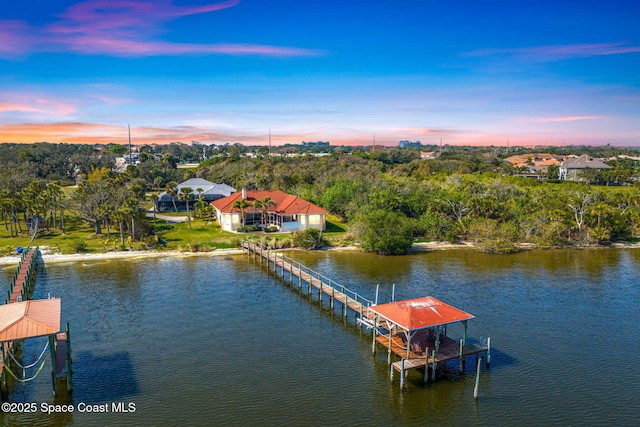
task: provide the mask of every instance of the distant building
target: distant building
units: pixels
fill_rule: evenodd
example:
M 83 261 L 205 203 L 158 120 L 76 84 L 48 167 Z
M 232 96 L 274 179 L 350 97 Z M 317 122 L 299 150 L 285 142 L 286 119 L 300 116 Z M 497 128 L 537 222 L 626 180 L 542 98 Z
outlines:
M 399 142 L 399 147 L 403 148 L 414 147 L 421 147 L 422 145 L 420 141 L 412 141 L 404 140 Z
M 193 198 L 190 201 L 190 207 L 201 197 L 206 202 L 211 202 L 228 196 L 236 192 L 234 188 L 226 184 L 217 184 L 201 178 L 192 178 L 177 185 L 177 194 L 172 198 L 168 193 L 164 192 L 158 196 L 157 207 L 159 211 L 174 210 L 174 201 L 178 210 L 182 211 L 186 210 L 186 201 L 178 199 L 178 195 L 181 187 L 188 187 L 192 189 Z M 197 193 L 198 188 L 202 190 L 201 194 Z
M 420 156 L 420 158 L 424 160 L 429 159 L 433 159 L 437 157 L 437 153 L 435 152 L 427 152 L 421 151 Z
M 310 142 L 302 141 L 302 145 L 305 146 L 328 146 L 331 144 L 328 142 L 322 141 L 318 141 Z
M 587 181 L 581 174 L 584 170 L 588 169 L 605 170 L 611 169 L 613 168 L 602 161 L 598 159 L 595 159 L 586 154 L 585 154 L 575 158 L 566 158 L 561 164 L 559 170 L 560 180 L 577 181 Z
M 546 153 L 531 153 L 529 154 L 515 155 L 505 158 L 504 161 L 513 165 L 517 168 L 521 169 L 519 175 L 529 177 L 541 179 L 546 177 L 549 166 L 554 165 L 560 165 L 561 161 L 553 155 Z M 521 170 L 526 168 L 526 171 Z

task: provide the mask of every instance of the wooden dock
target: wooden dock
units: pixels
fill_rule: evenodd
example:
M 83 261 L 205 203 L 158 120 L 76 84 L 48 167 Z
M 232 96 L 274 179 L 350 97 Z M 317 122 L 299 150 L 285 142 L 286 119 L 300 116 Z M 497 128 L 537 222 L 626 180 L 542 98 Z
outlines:
M 361 321 L 367 318 L 368 306 L 374 305 L 372 301 L 321 274 L 286 256 L 281 252 L 277 252 L 254 242 L 246 241 L 241 243 L 241 247 L 249 253 L 260 259 L 261 263 L 266 262 L 266 267 L 281 275 L 284 281 L 289 280 L 290 284 L 296 283 L 301 288 L 305 283 L 311 297 L 313 289 L 317 290 L 319 300 L 322 301 L 325 296 L 328 300 L 332 309 L 336 301 L 341 304 L 343 317 L 347 317 L 348 308 L 356 313 L 356 319 Z
M 12 280 L 12 282 L 4 303 L 12 303 L 29 299 L 35 279 L 38 264 L 41 260 L 41 255 L 39 249 L 36 247 L 31 247 L 23 252 L 19 261 L 18 268 Z
M 14 382 L 27 382 L 36 377 L 44 365 L 44 356 L 48 346 L 51 357 L 53 386 L 56 394 L 58 393 L 58 381 L 66 382 L 67 391 L 71 392 L 71 352 L 68 323 L 65 331 L 60 332 L 60 299 L 51 299 L 30 301 L 39 267 L 43 265 L 40 250 L 36 247 L 30 247 L 23 252 L 19 261 L 17 270 L 13 278 L 5 300 L 5 304 L 0 306 L 4 315 L 0 316 L 4 322 L 0 327 L 2 338 L 0 345 L 0 396 L 3 400 L 8 396 L 10 385 Z M 37 363 L 40 367 L 32 378 L 23 378 L 14 372 L 19 372 L 25 375 L 26 369 L 37 365 L 23 366 L 17 357 L 13 355 L 20 349 L 23 339 L 48 335 L 48 343 L 38 359 Z M 29 307 L 22 313 L 22 307 Z
M 240 246 L 256 258 L 277 276 L 280 275 L 284 281 L 302 288 L 305 283 L 310 297 L 316 291 L 320 302 L 327 298 L 332 309 L 336 300 L 342 305 L 342 313 L 345 319 L 349 310 L 356 312 L 356 322 L 372 329 L 372 352 L 375 353 L 377 344 L 384 346 L 388 353 L 387 361 L 390 367 L 390 376 L 393 381 L 393 371 L 401 372 L 400 386 L 404 389 L 404 378 L 410 370 L 424 370 L 424 382 L 429 381 L 429 374 L 431 370 L 431 381 L 435 380 L 437 365 L 458 359 L 460 371 L 464 372 L 465 357 L 486 353 L 485 363 L 488 368 L 490 364 L 490 339 L 477 343 L 468 343 L 466 338 L 467 320 L 475 317 L 431 297 L 427 297 L 380 305 L 345 287 L 279 252 L 251 241 L 243 241 Z M 383 316 L 380 311 L 385 312 L 385 306 L 392 306 L 390 313 L 399 307 L 403 307 L 400 311 L 407 310 L 406 304 L 415 304 L 416 309 L 409 307 L 412 316 L 419 316 L 423 308 L 430 315 L 434 311 L 441 311 L 435 322 L 412 328 L 393 320 L 392 316 Z M 464 327 L 463 339 L 456 341 L 446 336 L 447 324 L 462 323 Z M 443 323 L 439 323 L 443 317 L 452 313 L 457 320 L 448 320 Z M 393 361 L 394 356 L 400 357 L 399 361 Z M 417 343 L 419 335 L 423 338 L 421 342 Z M 422 321 L 428 320 L 423 317 Z

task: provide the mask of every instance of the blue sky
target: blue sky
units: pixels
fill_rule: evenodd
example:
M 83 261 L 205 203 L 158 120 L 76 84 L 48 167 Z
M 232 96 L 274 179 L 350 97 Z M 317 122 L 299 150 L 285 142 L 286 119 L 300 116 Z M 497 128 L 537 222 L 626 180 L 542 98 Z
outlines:
M 0 17 L 0 142 L 126 142 L 129 123 L 135 144 L 180 142 L 266 144 L 269 128 L 275 144 L 322 140 L 337 145 L 372 144 L 374 133 L 377 144 L 394 145 L 403 138 L 431 143 L 500 145 L 573 144 L 640 146 L 640 3 L 624 1 L 460 1 L 456 2 L 412 1 L 300 1 L 98 0 L 76 1 L 34 0 L 4 4 Z

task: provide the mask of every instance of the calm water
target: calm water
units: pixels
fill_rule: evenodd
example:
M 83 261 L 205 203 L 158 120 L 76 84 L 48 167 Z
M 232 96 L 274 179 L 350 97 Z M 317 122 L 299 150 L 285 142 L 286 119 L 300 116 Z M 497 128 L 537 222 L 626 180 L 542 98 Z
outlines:
M 380 301 L 389 301 L 393 282 L 399 299 L 431 295 L 476 315 L 469 328 L 471 337 L 491 336 L 493 346 L 491 371 L 481 370 L 479 401 L 473 400 L 474 366 L 467 366 L 466 376 L 456 378 L 457 363 L 439 373 L 451 377 L 425 387 L 418 372 L 410 373 L 406 391 L 400 391 L 397 377 L 391 385 L 384 352 L 372 356 L 370 335 L 356 327 L 352 313 L 345 324 L 337 306 L 335 313 L 285 284 L 246 256 L 176 258 L 48 264 L 46 276 L 39 276 L 35 297 L 62 297 L 62 319 L 71 323 L 75 375 L 73 403 L 101 404 L 115 402 L 135 403 L 135 413 L 1 414 L 4 425 L 161 425 L 312 425 L 638 425 L 640 421 L 640 317 L 639 302 L 640 250 L 599 250 L 535 251 L 506 256 L 493 256 L 467 251 L 440 251 L 401 257 L 386 257 L 352 252 L 290 253 L 297 259 L 373 299 L 376 284 L 381 284 Z M 53 399 L 48 364 L 36 381 L 14 387 L 10 402 L 67 403 Z M 34 361 L 45 342 L 36 338 L 25 345 L 24 361 Z M 13 267 L 2 271 L 5 284 L 14 272 Z

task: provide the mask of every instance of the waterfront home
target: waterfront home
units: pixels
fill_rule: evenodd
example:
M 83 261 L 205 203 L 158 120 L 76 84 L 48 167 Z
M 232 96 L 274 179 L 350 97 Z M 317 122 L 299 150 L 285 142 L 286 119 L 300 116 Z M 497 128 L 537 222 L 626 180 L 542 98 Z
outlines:
M 220 184 L 214 183 L 204 179 L 198 178 L 192 178 L 177 185 L 177 192 L 173 198 L 166 192 L 161 193 L 158 197 L 157 205 L 158 211 L 170 210 L 174 210 L 174 201 L 177 209 L 182 211 L 186 210 L 186 201 L 180 200 L 178 196 L 181 188 L 186 187 L 191 188 L 192 192 L 192 198 L 189 202 L 191 206 L 200 198 L 206 202 L 211 202 L 228 196 L 236 192 L 234 188 L 224 183 Z
M 276 227 L 279 231 L 292 232 L 313 228 L 324 231 L 326 227 L 326 215 L 328 211 L 310 202 L 279 190 L 244 190 L 212 202 L 211 205 L 215 208 L 218 221 L 223 230 L 235 232 L 241 227 L 245 226 Z
M 595 159 L 586 154 L 584 154 L 576 158 L 567 158 L 560 164 L 559 171 L 560 179 L 570 181 L 586 181 L 587 179 L 583 176 L 583 172 L 589 169 L 600 171 L 611 169 L 613 168 L 602 161 L 598 159 Z

